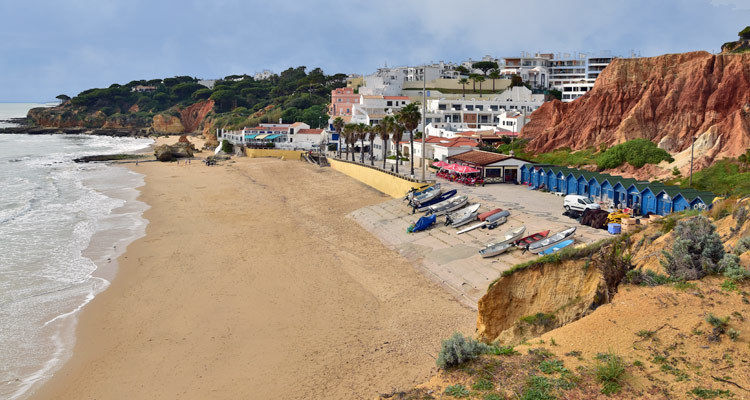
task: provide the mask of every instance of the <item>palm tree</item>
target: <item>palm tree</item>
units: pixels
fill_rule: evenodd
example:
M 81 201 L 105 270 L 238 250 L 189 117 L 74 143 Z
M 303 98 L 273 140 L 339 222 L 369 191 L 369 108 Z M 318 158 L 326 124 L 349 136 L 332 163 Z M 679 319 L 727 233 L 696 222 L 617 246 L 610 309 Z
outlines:
M 347 147 L 347 155 L 346 159 L 348 160 L 353 145 L 355 141 L 356 124 L 346 124 L 343 128 L 343 133 Z M 352 161 L 354 161 L 354 155 L 352 151 Z
M 479 96 L 481 99 L 482 95 L 481 91 L 482 89 L 482 82 L 486 81 L 484 80 L 486 79 L 482 76 L 477 76 L 474 81 L 479 83 L 480 90 L 479 88 Z
M 394 117 L 393 123 L 391 125 L 391 132 L 393 133 L 392 140 L 394 142 L 396 149 L 396 173 L 398 174 L 399 170 L 398 168 L 400 161 L 401 156 L 400 149 L 400 143 L 402 139 L 405 130 L 404 126 L 397 122 Z
M 464 99 L 465 97 L 465 85 L 469 83 L 469 80 L 466 78 L 460 78 L 458 81 L 458 83 L 462 85 L 463 97 Z
M 392 122 L 393 118 L 390 116 L 385 116 L 378 125 L 379 129 L 379 135 L 383 143 L 383 169 L 385 170 L 386 167 L 387 151 L 388 142 L 390 138 L 391 130 L 390 126 Z
M 370 144 L 370 156 L 371 166 L 374 166 L 374 142 L 375 138 L 377 138 L 380 133 L 380 130 L 383 128 L 379 125 L 373 125 L 375 126 L 370 126 L 368 131 L 369 135 L 368 140 L 369 138 Z
M 338 156 L 340 159 L 341 155 L 341 137 L 343 128 L 345 123 L 341 117 L 336 117 L 333 122 L 333 126 L 338 135 Z
M 495 92 L 495 80 L 500 78 L 501 77 L 500 72 L 498 69 L 492 69 L 488 75 L 489 78 L 492 79 L 493 88 L 493 92 Z
M 419 102 L 412 102 L 401 109 L 398 113 L 397 118 L 399 123 L 403 124 L 404 128 L 410 132 L 410 170 L 411 176 L 414 176 L 414 131 L 419 124 L 421 117 L 421 113 L 419 109 Z
M 472 80 L 473 86 L 473 91 L 476 92 L 476 83 L 478 78 L 482 76 L 481 75 L 472 73 L 472 74 L 469 75 L 469 79 Z
M 366 124 L 362 123 L 358 123 L 358 137 L 360 141 L 360 163 L 364 163 L 364 146 L 365 146 L 364 142 L 367 137 L 369 130 L 370 127 Z

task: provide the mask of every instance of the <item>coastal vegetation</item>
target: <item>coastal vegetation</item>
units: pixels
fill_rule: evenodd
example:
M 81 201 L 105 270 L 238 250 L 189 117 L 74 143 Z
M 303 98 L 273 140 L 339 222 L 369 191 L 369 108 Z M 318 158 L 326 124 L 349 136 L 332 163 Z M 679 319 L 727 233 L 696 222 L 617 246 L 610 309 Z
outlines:
M 60 106 L 64 108 L 62 117 L 67 121 L 80 121 L 95 114 L 101 116 L 102 122 L 126 119 L 137 127 L 149 126 L 155 115 L 164 114 L 179 117 L 179 110 L 202 101 L 210 100 L 214 101 L 213 116 L 214 126 L 220 128 L 239 128 L 265 122 L 276 122 L 280 119 L 286 122 L 304 122 L 313 127 L 323 126 L 328 119 L 326 107 L 329 101 L 331 90 L 345 86 L 347 76 L 343 74 L 326 75 L 319 67 L 307 72 L 305 66 L 288 69 L 267 79 L 257 80 L 247 75 L 230 75 L 214 82 L 213 86 L 201 83 L 197 78 L 186 76 L 147 80 L 136 80 L 123 84 L 114 84 L 106 88 L 88 89 L 71 98 L 66 95 L 57 96 L 65 102 Z
M 750 195 L 750 163 L 747 162 L 747 155 L 742 155 L 738 159 L 728 158 L 716 161 L 712 165 L 694 173 L 692 180 L 692 187 L 705 191 L 710 191 L 719 195 L 732 196 L 741 196 Z M 689 185 L 689 177 L 681 177 L 671 181 L 684 187 Z

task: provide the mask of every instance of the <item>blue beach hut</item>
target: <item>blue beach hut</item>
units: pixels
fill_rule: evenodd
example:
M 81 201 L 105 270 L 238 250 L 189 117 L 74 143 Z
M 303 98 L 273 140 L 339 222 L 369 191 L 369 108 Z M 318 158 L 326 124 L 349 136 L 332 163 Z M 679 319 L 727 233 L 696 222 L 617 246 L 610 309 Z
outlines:
M 601 195 L 602 201 L 608 200 L 614 202 L 614 192 L 613 187 L 610 181 L 610 178 L 605 178 L 600 184 Z
M 672 200 L 672 212 L 678 212 L 683 211 L 691 208 L 690 201 L 684 196 L 683 192 L 679 192 Z
M 579 173 L 577 177 L 577 194 L 580 195 L 587 196 L 588 194 L 588 180 L 585 174 L 581 173 Z
M 566 189 L 564 193 L 567 195 L 568 194 L 576 194 L 577 192 L 577 179 L 575 175 L 571 172 L 568 172 L 565 179 L 566 179 Z

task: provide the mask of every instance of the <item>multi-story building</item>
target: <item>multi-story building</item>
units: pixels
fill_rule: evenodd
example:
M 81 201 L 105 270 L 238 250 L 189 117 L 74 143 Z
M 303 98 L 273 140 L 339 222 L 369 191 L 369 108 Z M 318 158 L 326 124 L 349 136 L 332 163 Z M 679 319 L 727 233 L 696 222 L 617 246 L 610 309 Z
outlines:
M 337 117 L 350 116 L 352 115 L 352 109 L 354 105 L 360 102 L 360 95 L 355 93 L 353 88 L 349 87 L 342 88 L 338 88 L 331 91 L 331 103 L 328 110 L 329 115 L 334 119 Z
M 408 97 L 404 96 L 360 95 L 359 103 L 353 105 L 352 110 L 351 123 L 364 123 L 370 125 L 376 125 L 386 116 L 395 114 L 412 101 Z
M 544 101 L 544 94 L 535 94 L 527 88 L 522 86 L 515 86 L 498 95 L 488 98 L 480 98 L 448 100 L 450 99 L 427 100 L 425 122 L 434 126 L 448 125 L 456 125 L 470 129 L 477 129 L 484 125 L 496 125 L 498 116 L 508 111 L 531 113 L 542 105 Z
M 388 67 L 380 68 L 373 74 L 364 77 L 364 86 L 360 88 L 360 93 L 367 95 L 397 96 L 401 94 L 405 82 L 429 82 L 441 79 L 460 79 L 459 73 L 455 69 L 457 65 L 450 63 L 442 62 L 423 66 L 407 67 Z
M 513 57 L 505 58 L 503 67 L 500 71 L 502 75 L 508 77 L 514 75 L 519 75 L 523 80 L 535 88 L 547 88 L 549 83 L 548 61 L 554 56 L 552 54 L 544 53 L 537 53 L 533 55 L 524 52 L 521 57 Z
M 568 53 L 560 54 L 549 62 L 550 78 L 550 85 L 562 92 L 562 102 L 570 102 L 583 95 L 592 89 L 597 78 L 601 72 L 614 58 L 609 52 L 604 51 L 597 53 L 578 53 L 570 54 Z
M 526 113 L 512 110 L 503 113 L 498 116 L 498 127 L 507 130 L 515 136 L 519 133 L 527 121 Z
M 286 124 L 280 123 L 276 124 L 272 123 L 264 123 L 256 127 L 248 128 L 246 127 L 239 131 L 233 131 L 217 130 L 217 136 L 219 140 L 227 140 L 236 145 L 251 145 L 269 143 L 294 143 L 296 134 L 303 130 L 310 131 L 310 126 L 301 122 L 297 122 L 290 124 Z
M 266 69 L 261 72 L 258 72 L 254 74 L 253 78 L 256 80 L 264 80 L 269 78 L 274 75 L 272 71 Z

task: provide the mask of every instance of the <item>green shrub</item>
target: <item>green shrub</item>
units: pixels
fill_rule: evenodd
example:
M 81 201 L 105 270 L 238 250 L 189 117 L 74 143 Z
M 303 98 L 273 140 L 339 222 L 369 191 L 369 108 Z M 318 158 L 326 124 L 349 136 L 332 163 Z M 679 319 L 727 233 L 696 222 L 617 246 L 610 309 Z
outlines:
M 643 286 L 650 286 L 650 287 L 662 285 L 674 282 L 674 280 L 667 276 L 659 274 L 649 270 L 644 273 L 639 269 L 637 270 L 631 270 L 627 272 L 623 281 L 626 283 Z
M 687 393 L 693 395 L 698 398 L 705 399 L 710 399 L 722 397 L 723 398 L 732 398 L 732 392 L 728 390 L 708 389 L 697 387 Z
M 738 36 L 743 39 L 750 40 L 750 26 L 748 26 L 738 33 Z
M 483 391 L 492 390 L 494 387 L 494 383 L 486 379 L 479 379 L 478 381 L 473 384 L 472 389 L 474 390 Z
M 452 385 L 447 387 L 445 391 L 445 394 L 458 398 L 463 398 L 468 397 L 470 393 L 468 389 L 462 385 L 460 384 L 455 384 L 457 385 Z
M 522 400 L 551 400 L 555 399 L 553 392 L 554 387 L 551 381 L 547 377 L 533 375 L 528 377 L 526 382 L 526 386 L 524 389 L 520 398 Z
M 603 361 L 598 361 L 595 370 L 596 380 L 602 384 L 602 393 L 608 395 L 616 393 L 621 389 L 621 385 L 625 372 L 625 365 L 621 358 L 616 355 L 608 352 L 603 358 Z
M 596 158 L 596 162 L 600 170 L 616 168 L 627 162 L 634 167 L 639 168 L 646 164 L 657 164 L 662 161 L 667 161 L 672 162 L 673 160 L 669 153 L 664 150 L 659 148 L 652 142 L 646 139 L 634 139 L 610 148 Z
M 706 218 L 702 216 L 679 221 L 675 228 L 675 238 L 671 253 L 663 250 L 664 259 L 660 261 L 662 265 L 672 278 L 683 280 L 690 280 L 699 279 L 708 274 L 720 272 L 718 264 L 724 255 L 723 245 L 714 225 Z
M 706 317 L 706 321 L 715 328 L 719 328 L 723 329 L 727 327 L 730 317 L 726 317 L 722 318 L 718 317 L 713 314 L 710 314 Z
M 437 367 L 444 369 L 454 367 L 475 358 L 489 350 L 489 346 L 470 338 L 465 337 L 461 334 L 457 332 L 450 338 L 443 341 L 440 352 L 437 359 Z
M 513 346 L 502 346 L 498 347 L 496 346 L 492 346 L 489 352 L 495 355 L 501 355 L 510 356 L 519 354 L 519 352 L 515 350 Z
M 549 327 L 553 325 L 555 320 L 555 315 L 551 313 L 545 313 L 541 312 L 535 314 L 522 317 L 519 320 L 526 323 L 530 325 Z
M 735 247 L 733 252 L 737 255 L 740 255 L 750 250 L 750 236 L 746 236 L 741 238 Z
M 723 271 L 723 275 L 730 280 L 734 282 L 741 281 L 746 279 L 750 279 L 750 272 L 740 264 L 740 259 L 738 255 L 730 253 L 726 253 L 719 263 L 719 269 Z
M 234 147 L 232 143 L 227 140 L 223 140 L 221 145 L 222 151 L 223 152 L 227 154 L 232 154 L 233 150 Z
M 548 360 L 545 360 L 540 363 L 539 367 L 540 371 L 546 374 L 550 374 L 558 372 L 561 373 L 569 372 L 569 370 L 564 367 L 563 361 L 556 359 L 552 359 Z

